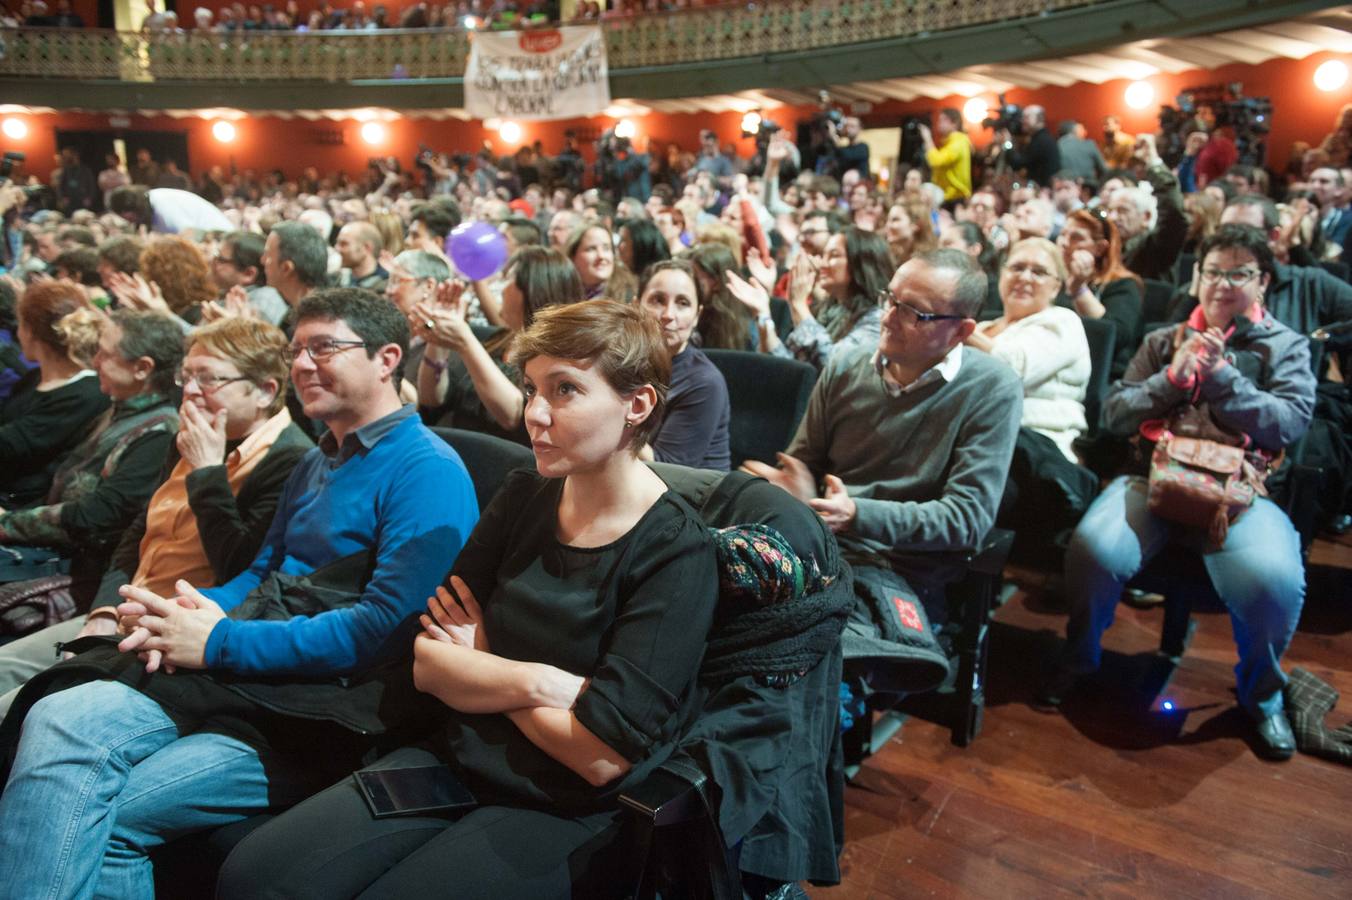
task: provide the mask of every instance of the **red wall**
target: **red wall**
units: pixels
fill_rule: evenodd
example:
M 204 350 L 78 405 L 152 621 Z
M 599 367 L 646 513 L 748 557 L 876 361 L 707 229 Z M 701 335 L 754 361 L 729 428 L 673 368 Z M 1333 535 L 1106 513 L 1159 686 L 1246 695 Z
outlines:
M 372 147 L 361 141 L 358 121 L 311 121 L 270 117 L 249 118 L 236 123 L 238 138 L 230 146 L 215 142 L 209 120 L 130 116 L 130 128 L 186 131 L 193 172 L 218 164 L 263 170 L 279 167 L 290 176 L 311 165 L 323 171 L 343 170 L 356 175 L 373 155 L 394 155 L 408 163 L 422 142 L 436 149 L 474 152 L 488 136 L 497 153 L 514 150 L 476 122 L 403 119 L 387 124 L 389 139 L 385 147 Z M 1168 103 L 1185 87 L 1241 80 L 1248 96 L 1271 96 L 1275 107 L 1269 144 L 1269 167 L 1284 167 L 1291 142 L 1301 139 L 1316 145 L 1329 130 L 1341 105 L 1352 101 L 1352 83 L 1328 94 L 1314 89 L 1312 79 L 1316 66 L 1335 55 L 1322 53 L 1303 60 L 1276 60 L 1256 66 L 1234 65 L 1215 70 L 1153 77 L 1157 104 L 1145 111 L 1128 110 L 1122 96 L 1129 82 L 1121 80 L 1100 85 L 1080 84 L 1065 88 L 1010 91 L 1009 102 L 1043 104 L 1053 124 L 1069 117 L 1085 122 L 1094 138 L 1099 138 L 1101 117 L 1110 111 L 1119 114 L 1129 132 L 1155 130 L 1157 105 Z M 640 133 L 657 149 L 672 141 L 695 150 L 700 128 L 713 128 L 725 143 L 734 142 L 743 154 L 751 153 L 751 142 L 740 138 L 741 114 L 654 114 L 634 119 Z M 4 147 L 27 153 L 29 171 L 46 178 L 55 152 L 54 129 L 112 130 L 106 114 L 65 113 L 26 116 L 30 134 L 20 142 L 5 138 Z M 522 124 L 523 144 L 540 139 L 547 153 L 558 152 L 565 129 L 579 129 L 590 153 L 590 141 L 614 120 L 598 119 Z M 865 124 L 880 127 L 896 124 L 901 114 L 950 106 L 962 107 L 965 97 L 882 104 L 864 116 Z M 807 110 L 780 110 L 769 113 L 784 126 L 808 114 Z M 991 135 L 978 127 L 968 129 L 978 146 L 987 143 Z M 341 145 L 320 142 L 335 132 L 342 135 Z

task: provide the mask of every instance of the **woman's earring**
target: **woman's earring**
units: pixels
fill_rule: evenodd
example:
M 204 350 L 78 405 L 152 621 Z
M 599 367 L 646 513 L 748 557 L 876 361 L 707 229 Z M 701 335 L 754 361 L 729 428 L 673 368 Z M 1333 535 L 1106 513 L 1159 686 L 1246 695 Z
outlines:
M 633 422 L 627 421 L 624 426 L 625 429 L 631 429 L 635 426 Z

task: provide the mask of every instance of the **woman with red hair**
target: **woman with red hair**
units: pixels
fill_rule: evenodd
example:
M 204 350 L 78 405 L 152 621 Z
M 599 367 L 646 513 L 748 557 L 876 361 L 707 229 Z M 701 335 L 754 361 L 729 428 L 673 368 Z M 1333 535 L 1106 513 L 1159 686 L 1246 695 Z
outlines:
M 1058 238 L 1067 268 L 1066 294 L 1076 311 L 1084 318 L 1107 318 L 1116 324 L 1115 352 L 1109 376 L 1115 380 L 1124 372 L 1143 336 L 1143 283 L 1141 278 L 1126 268 L 1122 261 L 1120 237 L 1114 223 L 1093 211 L 1082 209 L 1069 214 Z

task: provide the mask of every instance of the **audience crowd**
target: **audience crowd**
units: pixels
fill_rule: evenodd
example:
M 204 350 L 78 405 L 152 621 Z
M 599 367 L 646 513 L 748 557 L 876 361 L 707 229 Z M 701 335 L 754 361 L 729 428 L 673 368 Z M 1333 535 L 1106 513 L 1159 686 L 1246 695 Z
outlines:
M 761 756 L 698 740 L 713 659 L 754 698 L 793 686 L 832 652 L 843 653 L 856 691 L 900 695 L 934 688 L 950 674 L 944 587 L 997 523 L 1016 532 L 1015 552 L 1065 573 L 1068 642 L 1037 696 L 1054 708 L 1099 664 L 1101 640 L 1131 579 L 1166 549 L 1197 555 L 1235 623 L 1237 693 L 1264 756 L 1284 760 L 1296 749 L 1283 709 L 1281 660 L 1305 602 L 1302 544 L 1317 528 L 1346 528 L 1352 505 L 1352 405 L 1344 379 L 1349 330 L 1311 341 L 1310 333 L 1352 320 L 1351 107 L 1324 141 L 1280 174 L 1215 158 L 1232 136 L 1200 114 L 1177 162 L 1164 162 L 1154 134 L 1126 135 L 1109 115 L 1099 138 L 1034 106 L 978 156 L 955 109 L 921 127 L 918 164 L 875 178 L 858 119 L 824 114 L 796 145 L 780 129 L 748 160 L 703 134 L 699 150 L 648 153 L 608 133 L 588 166 L 571 138 L 555 157 L 536 144 L 505 157 L 425 152 L 410 164 L 384 159 L 363 173 L 187 171 L 142 149 L 95 172 L 69 147 L 48 184 L 0 185 L 1 545 L 16 558 L 0 579 L 17 583 L 38 562 L 67 574 L 65 614 L 0 616 L 13 641 L 0 646 L 1 895 L 151 897 L 154 851 L 177 837 L 295 806 L 239 845 L 222 872 L 220 895 L 406 896 L 454 881 L 472 895 L 601 894 L 635 861 L 621 843 L 615 799 L 682 747 L 724 778 L 719 819 L 762 885 L 837 878 L 829 813 L 798 830 L 775 818 L 809 814 L 773 786 L 803 769 L 748 738 Z M 679 497 L 667 464 L 760 476 L 803 503 L 830 549 L 806 558 L 763 518 L 749 532 L 706 529 L 709 511 Z M 383 754 L 369 771 L 448 765 L 480 801 L 462 817 L 372 818 L 345 776 Z M 739 397 L 772 391 L 770 372 L 816 375 L 801 424 L 774 460 L 738 454 Z M 453 426 L 531 448 L 537 471 L 513 473 L 481 511 L 465 463 L 429 426 Z M 1205 445 L 1202 470 L 1232 472 L 1227 494 L 1189 522 L 1156 488 Z M 462 224 L 497 229 L 506 264 L 468 278 L 453 261 Z M 223 10 L 217 29 L 297 26 L 295 4 Z M 358 3 L 338 14 L 322 5 L 308 27 L 384 27 Z M 1314 472 L 1317 519 L 1297 531 L 1286 500 Z M 728 359 L 761 366 L 765 383 L 728 383 Z M 418 24 L 485 13 L 488 4 L 463 2 Z M 749 594 L 759 606 L 744 620 L 731 599 Z M 759 409 L 792 406 L 794 397 L 759 396 Z

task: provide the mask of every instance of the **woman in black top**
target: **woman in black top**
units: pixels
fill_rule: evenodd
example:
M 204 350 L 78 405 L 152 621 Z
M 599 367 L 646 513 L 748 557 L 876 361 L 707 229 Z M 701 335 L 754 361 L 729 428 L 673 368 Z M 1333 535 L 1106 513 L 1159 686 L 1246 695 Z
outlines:
M 546 307 L 581 301 L 584 288 L 573 265 L 560 252 L 530 245 L 518 251 L 507 264 L 501 310 L 505 326 L 481 341 L 466 320 L 466 299 L 457 284 L 445 282 L 437 304 L 419 303 L 409 317 L 412 334 L 427 341 L 416 377 L 420 407 L 426 422 L 482 432 L 524 443 L 528 440 L 521 422 L 523 406 L 516 367 L 504 360 L 513 336 L 531 324 L 536 313 Z
M 0 505 L 7 510 L 20 507 L 41 499 L 51 485 L 53 475 L 70 450 L 86 436 L 94 420 L 108 407 L 109 400 L 101 391 L 91 363 L 98 346 L 99 328 L 97 315 L 86 306 L 79 288 L 73 284 L 51 281 L 30 287 L 19 302 L 17 335 L 25 356 L 39 365 L 20 380 L 0 411 Z
M 671 387 L 662 421 L 644 453 L 647 458 L 694 467 L 728 471 L 731 463 L 729 443 L 730 402 L 726 383 L 722 374 L 701 350 L 689 341 L 703 309 L 692 265 L 686 260 L 667 260 L 648 267 L 641 280 L 639 306 L 660 324 L 665 344 L 672 355 Z
M 719 589 L 712 538 L 700 519 L 637 457 L 662 411 L 668 371 L 667 353 L 654 323 L 633 306 L 596 301 L 543 311 L 513 349 L 525 375 L 526 411 L 538 472 L 510 475 L 457 559 L 447 588 L 439 588 L 415 642 L 414 681 L 451 708 L 447 723 L 431 744 L 394 751 L 375 768 L 448 764 L 477 798 L 478 806 L 460 817 L 412 816 L 374 820 L 351 782 L 340 783 L 258 830 L 237 848 L 222 871 L 219 894 L 224 897 L 299 894 L 332 897 L 488 896 L 499 897 L 616 896 L 632 889 L 636 857 L 619 839 L 617 797 L 662 762 L 694 719 L 700 699 L 696 677 Z
M 1086 210 L 1078 210 L 1069 214 L 1058 238 L 1068 273 L 1065 290 L 1070 306 L 1084 318 L 1104 318 L 1114 322 L 1116 327 L 1115 353 L 1110 370 L 1110 379 L 1121 378 L 1143 337 L 1143 285 L 1140 277 L 1126 268 L 1122 261 L 1120 240 L 1116 226 L 1107 218 Z

